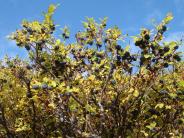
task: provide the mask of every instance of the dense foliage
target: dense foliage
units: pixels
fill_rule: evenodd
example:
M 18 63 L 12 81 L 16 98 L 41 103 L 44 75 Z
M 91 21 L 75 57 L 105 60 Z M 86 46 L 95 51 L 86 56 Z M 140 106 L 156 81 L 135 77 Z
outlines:
M 169 13 L 164 20 L 152 30 L 143 28 L 138 36 L 133 37 L 135 44 L 140 50 L 136 53 L 130 52 L 130 46 L 125 46 L 125 41 L 127 36 L 122 34 L 121 30 L 117 26 L 107 29 L 106 25 L 107 18 L 102 19 L 99 24 L 92 18 L 88 18 L 83 22 L 84 30 L 75 34 L 76 41 L 72 43 L 67 40 L 70 39 L 70 33 L 67 27 L 63 27 L 61 38 L 57 38 L 53 33 L 57 27 L 52 20 L 52 16 L 57 6 L 51 4 L 44 16 L 43 22 L 35 21 L 30 22 L 25 20 L 22 23 L 22 28 L 10 35 L 10 39 L 15 40 L 18 46 L 26 49 L 29 54 L 29 61 L 22 60 L 17 57 L 13 58 L 6 57 L 0 65 L 0 137 L 44 137 L 61 137 L 65 138 L 74 137 L 102 137 L 106 138 L 117 137 L 141 138 L 146 137 L 167 137 L 182 138 L 184 135 L 184 65 L 182 59 L 182 53 L 177 50 L 182 44 L 182 41 L 177 41 L 167 42 L 163 41 L 163 36 L 167 30 L 167 25 L 173 17 Z

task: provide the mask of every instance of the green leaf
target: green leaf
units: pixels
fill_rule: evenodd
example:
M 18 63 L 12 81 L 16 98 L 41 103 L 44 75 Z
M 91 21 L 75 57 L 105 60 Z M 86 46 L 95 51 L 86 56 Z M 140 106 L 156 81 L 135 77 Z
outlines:
M 52 81 L 51 84 L 51 86 L 56 87 L 57 85 L 58 84 L 54 81 Z
M 53 14 L 56 9 L 56 5 L 52 4 L 51 4 L 48 9 L 48 14 L 51 15 Z
M 55 109 L 56 108 L 54 103 L 52 103 L 48 104 L 49 107 Z
M 178 81 L 179 86 L 184 87 L 184 81 L 180 81 L 179 83 Z
M 141 131 L 144 135 L 145 136 L 147 137 L 148 135 L 148 133 L 147 133 L 143 130 Z
M 170 48 L 174 48 L 177 44 L 177 42 L 173 41 L 172 42 L 168 42 L 170 43 L 168 44 Z
M 177 94 L 175 93 L 169 93 L 169 96 L 172 98 L 176 98 L 177 96 Z
M 86 29 L 88 27 L 88 23 L 86 22 L 82 22 L 83 25 Z
M 155 122 L 153 122 L 149 125 L 145 127 L 149 128 L 151 130 L 155 127 L 157 123 Z
M 164 23 L 167 24 L 173 19 L 173 17 L 172 13 L 168 13 L 164 20 Z
M 146 58 L 150 58 L 154 55 L 151 54 L 147 54 L 143 56 Z
M 166 109 L 170 109 L 173 108 L 169 105 L 166 105 L 165 107 Z
M 130 48 L 130 45 L 127 45 L 124 50 L 124 52 L 128 52 Z

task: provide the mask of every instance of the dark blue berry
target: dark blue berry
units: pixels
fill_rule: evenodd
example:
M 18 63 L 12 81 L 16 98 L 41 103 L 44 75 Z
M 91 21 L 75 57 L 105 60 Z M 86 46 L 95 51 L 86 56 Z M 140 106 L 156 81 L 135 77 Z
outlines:
M 39 85 L 34 85 L 33 84 L 32 89 L 38 90 L 40 87 Z

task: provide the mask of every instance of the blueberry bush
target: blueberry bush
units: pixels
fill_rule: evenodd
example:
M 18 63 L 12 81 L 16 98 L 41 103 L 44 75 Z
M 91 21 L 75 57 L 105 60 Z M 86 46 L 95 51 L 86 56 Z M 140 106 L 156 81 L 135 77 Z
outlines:
M 24 138 L 28 137 L 41 138 L 51 137 L 70 138 L 76 137 L 93 138 L 150 138 L 164 137 L 179 138 L 184 138 L 184 64 L 181 51 L 182 41 L 175 41 L 165 42 L 164 35 L 168 29 L 167 25 L 173 18 L 172 14 L 168 14 L 161 23 L 156 25 L 154 29 L 142 28 L 139 35 L 132 37 L 133 45 L 126 45 L 127 35 L 123 34 L 117 26 L 111 28 L 107 28 L 107 18 L 102 19 L 98 22 L 91 18 L 87 18 L 83 25 L 84 29 L 75 34 L 75 39 L 71 38 L 69 29 L 66 25 L 63 29 L 60 36 L 56 36 L 55 31 L 57 27 L 52 18 L 52 17 L 58 5 L 50 5 L 47 12 L 45 12 L 43 21 L 31 21 L 23 20 L 22 27 L 10 35 L 9 39 L 15 41 L 18 47 L 25 48 L 29 56 L 29 60 L 24 60 L 17 57 L 5 57 L 0 63 L 0 137 L 16 138 Z M 130 52 L 134 46 L 138 48 L 138 51 Z M 74 42 L 69 41 L 70 39 Z

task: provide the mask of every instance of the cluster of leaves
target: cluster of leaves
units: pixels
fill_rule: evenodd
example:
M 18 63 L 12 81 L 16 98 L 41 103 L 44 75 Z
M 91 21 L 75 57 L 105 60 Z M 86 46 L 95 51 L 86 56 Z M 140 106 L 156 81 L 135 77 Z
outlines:
M 175 137 L 182 138 L 184 134 L 184 65 L 181 57 L 182 53 L 177 51 L 182 42 L 163 42 L 163 36 L 167 29 L 167 25 L 173 17 L 169 13 L 164 20 L 158 25 L 154 31 L 147 29 L 142 29 L 140 35 L 135 38 L 135 45 L 140 48 L 139 53 L 130 53 L 130 46 L 124 46 L 119 44 L 123 42 L 125 36 L 117 26 L 107 29 L 106 24 L 107 18 L 102 19 L 99 24 L 92 18 L 87 18 L 87 22 L 83 22 L 84 30 L 75 34 L 76 42 L 68 44 L 66 40 L 70 38 L 69 28 L 64 27 L 61 39 L 54 37 L 55 25 L 52 20 L 52 16 L 56 8 L 56 5 L 50 5 L 43 22 L 33 21 L 34 22 L 23 21 L 22 28 L 11 35 L 10 39 L 15 40 L 18 46 L 26 49 L 29 54 L 30 61 L 24 61 L 16 57 L 12 59 L 6 57 L 0 65 L 0 133 L 1 137 L 29 137 L 114 137 Z M 138 70 L 133 72 L 134 69 Z

